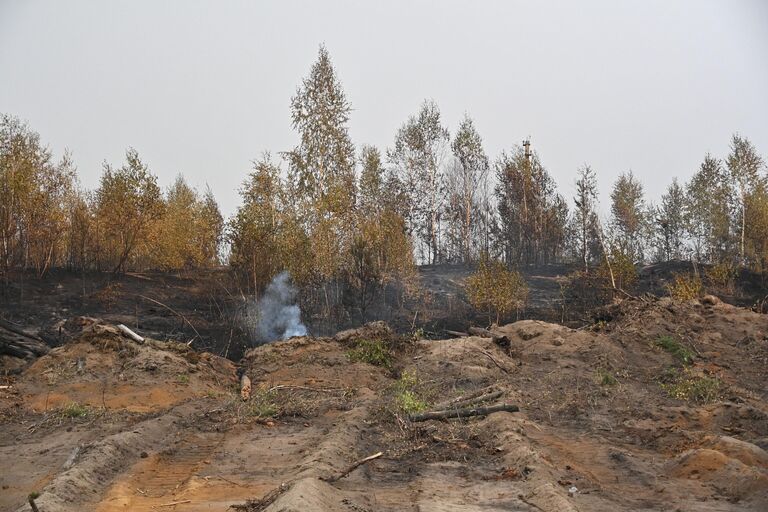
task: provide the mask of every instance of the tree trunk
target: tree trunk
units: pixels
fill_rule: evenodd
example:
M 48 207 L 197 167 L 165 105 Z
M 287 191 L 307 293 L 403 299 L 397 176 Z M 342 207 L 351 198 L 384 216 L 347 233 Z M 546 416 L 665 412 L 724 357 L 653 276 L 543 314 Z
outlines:
M 746 202 L 746 198 L 745 194 L 742 194 L 742 211 L 741 234 L 740 253 L 742 264 L 745 264 L 745 224 Z

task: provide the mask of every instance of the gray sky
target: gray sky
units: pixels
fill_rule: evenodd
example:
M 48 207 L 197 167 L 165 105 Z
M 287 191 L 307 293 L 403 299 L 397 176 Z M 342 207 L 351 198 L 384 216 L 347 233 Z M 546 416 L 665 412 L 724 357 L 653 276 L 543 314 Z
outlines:
M 85 187 L 96 186 L 103 160 L 120 165 L 126 147 L 134 146 L 166 187 L 180 171 L 200 190 L 209 183 L 227 216 L 239 203 L 237 192 L 254 159 L 267 149 L 275 153 L 292 148 L 298 140 L 290 125 L 289 99 L 317 56 L 318 45 L 325 42 L 354 111 L 349 129 L 355 144 L 391 145 L 397 128 L 429 97 L 437 102 L 452 132 L 466 110 L 475 120 L 491 159 L 529 135 L 535 148 L 570 200 L 576 168 L 587 162 L 597 171 L 605 209 L 611 184 L 619 173 L 631 169 L 641 178 L 651 199 L 657 199 L 674 175 L 687 180 L 708 152 L 725 157 L 733 131 L 750 138 L 762 154 L 768 156 L 768 1 L 753 1 L 451 2 L 441 1 L 334 2 L 52 1 L 0 0 L 0 111 L 26 119 L 58 156 L 69 147 Z

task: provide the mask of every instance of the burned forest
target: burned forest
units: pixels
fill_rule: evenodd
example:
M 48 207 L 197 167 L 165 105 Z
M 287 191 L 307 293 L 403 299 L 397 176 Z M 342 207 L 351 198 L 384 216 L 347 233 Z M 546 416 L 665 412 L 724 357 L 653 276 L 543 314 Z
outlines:
M 291 126 L 290 146 L 249 141 L 252 161 L 185 176 L 166 147 L 117 140 L 123 159 L 105 158 L 97 173 L 47 133 L 52 123 L 0 96 L 0 301 L 0 512 L 129 511 L 511 511 L 534 512 L 641 511 L 768 511 L 768 168 L 764 132 L 741 132 L 754 124 L 729 123 L 717 143 L 695 131 L 681 136 L 672 149 L 698 162 L 670 174 L 628 161 L 627 168 L 606 168 L 622 147 L 580 146 L 579 164 L 560 170 L 558 141 L 534 121 L 531 136 L 506 136 L 486 116 L 458 110 L 450 94 L 402 101 L 416 108 L 386 112 L 353 89 L 372 80 L 329 40 L 296 50 L 308 64 L 280 96 L 283 119 L 260 113 L 250 123 Z M 388 127 L 393 114 L 400 119 L 380 146 L 357 140 L 371 119 Z M 259 73 L 259 95 L 278 89 L 284 68 Z M 482 92 L 482 80 L 459 74 L 450 78 Z M 188 148 L 198 158 L 230 149 L 212 146 Z M 222 196 L 223 176 L 235 176 L 239 187 Z M 566 116 L 543 102 L 536 116 Z M 520 106 L 520 123 L 529 122 L 527 106 Z M 235 143 L 234 128 L 217 126 Z M 163 89 L 160 78 L 141 87 Z M 116 127 L 110 141 L 131 131 Z M 574 147 L 563 139 L 562 153 Z

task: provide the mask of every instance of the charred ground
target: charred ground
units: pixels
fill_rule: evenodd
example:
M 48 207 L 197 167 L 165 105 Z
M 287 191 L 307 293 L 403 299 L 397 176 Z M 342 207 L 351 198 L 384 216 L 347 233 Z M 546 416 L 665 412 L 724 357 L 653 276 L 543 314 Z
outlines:
M 0 476 L 0 510 L 28 510 L 27 494 L 37 491 L 40 510 L 156 510 L 161 504 L 180 511 L 221 510 L 236 504 L 251 510 L 608 510 L 764 510 L 768 503 L 768 403 L 765 386 L 768 369 L 768 316 L 710 298 L 683 302 L 643 295 L 612 304 L 596 312 L 591 322 L 573 328 L 530 318 L 491 329 L 509 343 L 478 336 L 427 340 L 377 323 L 328 337 L 302 337 L 245 350 L 237 365 L 225 357 L 193 349 L 228 332 L 212 300 L 207 309 L 194 302 L 216 288 L 199 276 L 129 275 L 121 279 L 122 294 L 106 309 L 81 309 L 101 304 L 98 297 L 79 305 L 78 292 L 54 284 L 27 288 L 25 302 L 7 310 L 15 321 L 22 320 L 25 305 L 38 298 L 24 325 L 60 322 L 63 316 L 87 313 L 102 320 L 70 321 L 48 331 L 61 337 L 62 345 L 32 362 L 22 362 L 4 376 L 0 393 L 0 458 L 11 470 Z M 486 403 L 516 403 L 521 412 L 500 412 L 477 418 L 413 422 L 408 414 L 480 393 L 495 396 Z M 460 287 L 462 269 L 422 270 L 423 281 L 444 293 L 431 310 L 444 310 Z M 558 289 L 559 272 L 539 270 L 528 277 L 530 283 L 541 282 L 542 298 Z M 138 330 L 152 339 L 141 345 L 124 337 L 111 324 L 134 325 L 138 316 Z M 252 379 L 251 399 L 241 399 L 237 367 Z M 339 478 L 353 462 L 381 451 L 383 455 Z M 135 295 L 151 297 L 176 311 L 137 302 Z M 240 298 L 233 293 L 230 305 L 216 297 L 224 317 Z M 195 326 L 201 338 L 186 345 L 196 335 L 181 315 Z M 444 319 L 444 327 L 466 328 Z

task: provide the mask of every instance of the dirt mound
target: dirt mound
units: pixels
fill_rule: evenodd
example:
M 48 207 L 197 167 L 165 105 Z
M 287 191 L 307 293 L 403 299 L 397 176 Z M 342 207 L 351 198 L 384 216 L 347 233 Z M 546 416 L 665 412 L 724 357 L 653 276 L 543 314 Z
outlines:
M 715 301 L 683 303 L 648 298 L 617 303 L 591 327 L 577 330 L 530 319 L 491 329 L 493 337 L 469 336 L 446 340 L 402 340 L 381 323 L 326 338 L 299 337 L 250 349 L 238 366 L 253 383 L 250 400 L 241 399 L 232 363 L 176 344 L 134 344 L 105 326 L 95 327 L 34 363 L 0 397 L 19 403 L 0 425 L 0 457 L 15 464 L 13 474 L 0 476 L 3 510 L 29 510 L 22 504 L 28 492 L 39 491 L 41 510 L 155 510 L 164 505 L 180 511 L 221 510 L 236 504 L 243 510 L 344 510 L 357 511 L 442 510 L 601 511 L 678 509 L 722 511 L 765 510 L 768 505 L 768 403 L 765 389 L 768 318 Z M 520 411 L 485 413 L 478 406 L 516 404 Z M 423 411 L 437 411 L 443 419 L 421 420 Z M 85 405 L 85 417 L 80 415 L 71 403 Z
M 73 404 L 85 407 L 102 407 L 109 410 L 124 410 L 132 412 L 151 412 L 165 409 L 187 399 L 221 392 L 235 383 L 235 367 L 228 360 L 206 353 L 199 353 L 182 344 L 171 342 L 159 342 L 149 339 L 142 345 L 127 339 L 114 327 L 93 322 L 73 341 L 61 347 L 56 348 L 34 362 L 15 384 L 24 407 L 36 412 L 43 412 Z

